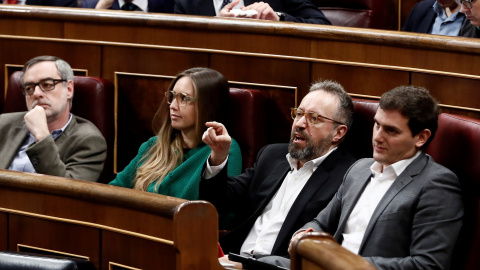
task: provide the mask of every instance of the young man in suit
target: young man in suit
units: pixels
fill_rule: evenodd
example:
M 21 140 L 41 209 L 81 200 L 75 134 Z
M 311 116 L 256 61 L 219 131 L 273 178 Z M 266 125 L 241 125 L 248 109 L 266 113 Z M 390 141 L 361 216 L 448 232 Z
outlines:
M 317 217 L 302 227 L 292 238 L 291 244 L 309 228 L 330 233 L 344 247 L 354 253 L 360 255 L 377 269 L 449 269 L 450 263 L 457 237 L 462 226 L 463 206 L 460 184 L 455 174 L 437 163 L 422 151 L 435 136 L 439 111 L 437 103 L 430 95 L 426 89 L 412 86 L 400 86 L 382 95 L 374 120 L 372 143 L 373 147 L 373 159 L 361 159 L 349 169 L 339 190 L 327 207 L 319 213 Z M 263 261 L 288 267 L 290 263 L 287 258 L 265 257 Z
M 465 19 L 465 15 L 460 12 L 460 8 L 457 4 L 455 0 L 427 0 L 417 3 L 410 13 L 401 31 L 403 31 L 441 35 L 456 36 L 458 35 L 463 22 Z
M 22 89 L 17 89 L 24 92 L 28 112 L 6 113 L 0 115 L 0 156 L 0 169 L 39 173 L 70 178 L 92 181 L 97 181 L 102 171 L 104 161 L 106 157 L 106 142 L 101 133 L 91 122 L 70 113 L 74 91 L 73 72 L 69 64 L 59 58 L 51 56 L 39 56 L 28 61 L 23 68 L 21 77 Z
M 237 224 L 235 228 L 221 238 L 220 242 L 225 252 L 231 252 L 258 257 L 272 254 L 286 255 L 289 241 L 293 232 L 306 222 L 316 216 L 318 212 L 326 206 L 339 187 L 346 171 L 355 160 L 349 153 L 339 146 L 352 123 L 353 103 L 349 96 L 337 82 L 323 81 L 312 85 L 309 92 L 303 99 L 299 107 L 292 109 L 293 122 L 290 143 L 268 145 L 259 152 L 255 166 L 238 177 L 229 177 L 226 173 L 226 166 L 231 139 L 223 125 L 216 122 L 207 123 L 208 128 L 203 137 L 203 141 L 213 149 L 207 163 L 200 185 L 200 198 L 212 202 L 221 214 L 235 213 L 240 216 L 241 223 Z
M 175 0 L 174 14 L 182 14 L 206 16 L 235 17 L 234 13 L 229 12 L 234 8 L 239 8 L 245 11 L 249 10 L 254 11 L 258 13 L 248 18 L 255 19 L 269 20 L 276 21 L 288 21 L 304 23 L 331 25 L 330 21 L 324 15 L 310 0 L 265 0 L 261 2 L 257 2 L 253 0 Z

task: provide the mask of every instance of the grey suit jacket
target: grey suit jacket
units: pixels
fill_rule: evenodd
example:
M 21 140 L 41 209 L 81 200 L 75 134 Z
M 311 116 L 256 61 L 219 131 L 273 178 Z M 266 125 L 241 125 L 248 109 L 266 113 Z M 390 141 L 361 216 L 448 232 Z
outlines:
M 31 144 L 26 151 L 36 172 L 44 174 L 91 181 L 97 181 L 102 171 L 104 162 L 106 155 L 106 142 L 101 133 L 92 123 L 85 119 L 73 115 L 70 123 L 61 135 L 54 141 L 52 136 L 49 136 L 39 142 Z M 0 154 L 2 158 L 0 160 L 0 169 L 8 169 L 25 139 L 28 135 L 28 131 L 24 122 L 24 116 L 26 112 L 0 114 Z
M 462 225 L 463 205 L 459 181 L 453 172 L 438 164 L 428 155 L 421 153 L 397 178 L 378 204 L 368 225 L 358 253 L 378 269 L 448 269 L 458 234 Z M 352 166 L 347 173 L 340 189 L 329 204 L 313 221 L 306 224 L 303 228 L 311 227 L 315 230 L 330 232 L 340 244 L 343 239 L 342 235 L 348 218 L 371 177 L 370 167 L 374 161 L 373 159 L 362 159 Z

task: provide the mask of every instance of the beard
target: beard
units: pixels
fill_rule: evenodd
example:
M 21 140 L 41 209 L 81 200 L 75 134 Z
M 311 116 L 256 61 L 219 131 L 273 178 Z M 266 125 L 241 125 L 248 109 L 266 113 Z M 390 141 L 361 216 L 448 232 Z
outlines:
M 333 134 L 330 134 L 326 137 L 320 139 L 316 141 L 311 140 L 309 136 L 302 130 L 297 128 L 292 132 L 288 148 L 290 156 L 298 161 L 303 162 L 307 162 L 311 160 L 315 159 L 321 156 L 328 151 L 332 144 Z M 306 146 L 302 148 L 297 146 L 293 141 L 295 137 L 295 132 L 299 133 L 306 141 Z

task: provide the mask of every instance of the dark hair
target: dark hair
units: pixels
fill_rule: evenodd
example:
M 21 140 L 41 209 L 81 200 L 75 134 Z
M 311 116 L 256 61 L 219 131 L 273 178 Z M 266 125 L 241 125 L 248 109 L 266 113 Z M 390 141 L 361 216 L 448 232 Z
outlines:
M 431 133 L 430 137 L 422 147 L 423 150 L 434 138 L 438 125 L 438 117 L 440 112 L 437 101 L 431 96 L 428 90 L 422 87 L 412 86 L 399 86 L 383 94 L 380 100 L 380 108 L 384 110 L 394 110 L 398 112 L 409 119 L 408 124 L 413 136 L 418 134 L 425 129 L 429 129 Z
M 68 81 L 73 81 L 74 77 L 73 71 L 70 65 L 65 61 L 55 56 L 44 55 L 42 56 L 38 56 L 29 60 L 23 67 L 21 75 L 20 74 L 21 83 L 24 84 L 24 75 L 27 70 L 32 66 L 38 63 L 48 61 L 54 62 L 56 66 L 58 74 L 59 74 L 62 80 L 67 80 L 67 82 L 63 82 L 63 85 L 66 86 Z M 70 105 L 70 109 L 71 109 L 72 105 L 73 96 L 71 97 L 69 101 Z
M 351 98 L 341 85 L 337 82 L 331 80 L 327 80 L 321 81 L 321 80 L 312 84 L 309 91 L 310 92 L 321 90 L 336 96 L 339 102 L 339 105 L 333 116 L 336 121 L 343 122 L 349 129 L 353 122 L 353 117 L 354 107 L 353 102 Z
M 196 129 L 197 136 L 200 141 L 203 133 L 206 129 L 205 123 L 209 121 L 217 121 L 223 123 L 226 118 L 228 112 L 229 88 L 228 80 L 219 72 L 210 68 L 198 67 L 194 67 L 179 73 L 171 83 L 168 89 L 172 90 L 176 83 L 179 79 L 186 76 L 191 79 L 195 91 L 196 101 L 196 110 L 197 114 Z M 155 134 L 159 131 L 162 123 L 166 121 L 170 126 L 169 105 L 164 98 L 154 118 L 153 123 Z

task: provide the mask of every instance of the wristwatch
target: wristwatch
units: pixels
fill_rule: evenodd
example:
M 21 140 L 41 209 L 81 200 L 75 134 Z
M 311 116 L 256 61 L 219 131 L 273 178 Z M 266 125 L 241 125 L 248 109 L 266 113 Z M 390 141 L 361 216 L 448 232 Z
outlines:
M 279 17 L 279 21 L 285 21 L 285 17 L 286 17 L 285 13 L 281 12 L 276 12 L 277 16 Z

